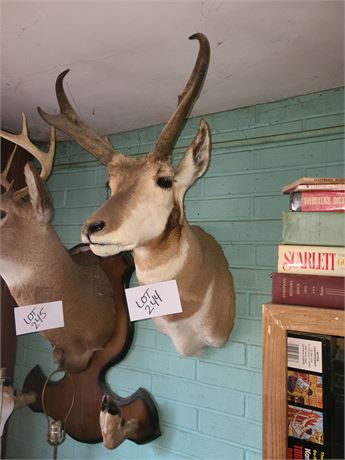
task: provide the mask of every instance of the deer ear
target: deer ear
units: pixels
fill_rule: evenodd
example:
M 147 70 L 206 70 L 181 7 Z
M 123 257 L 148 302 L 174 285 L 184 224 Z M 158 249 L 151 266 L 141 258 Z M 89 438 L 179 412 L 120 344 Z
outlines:
M 203 119 L 200 122 L 198 133 L 194 138 L 187 151 L 177 167 L 175 172 L 174 179 L 175 179 L 177 188 L 184 194 L 187 189 L 194 183 L 196 179 L 203 175 L 207 168 L 209 161 L 211 146 L 210 132 L 208 124 Z
M 37 170 L 34 166 L 32 162 L 28 162 L 25 166 L 24 170 L 26 182 L 28 187 L 29 192 L 30 200 L 35 211 L 40 221 L 44 223 L 48 223 L 52 220 L 54 211 L 52 198 L 44 182 L 41 178 Z

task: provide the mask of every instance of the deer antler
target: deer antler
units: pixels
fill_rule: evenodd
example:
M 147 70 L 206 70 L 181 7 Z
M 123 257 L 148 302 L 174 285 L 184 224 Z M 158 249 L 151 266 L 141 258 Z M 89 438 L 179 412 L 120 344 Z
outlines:
M 16 144 L 10 156 L 4 169 L 1 173 L 6 179 L 9 172 L 10 168 L 12 164 L 13 159 L 17 149 L 17 145 Z
M 104 140 L 90 127 L 83 122 L 73 108 L 66 95 L 63 86 L 63 79 L 70 69 L 67 69 L 58 76 L 55 85 L 57 99 L 60 109 L 60 115 L 49 114 L 38 107 L 38 111 L 42 118 L 48 123 L 69 135 L 83 148 L 93 155 L 102 163 L 106 165 L 108 164 L 113 156 L 119 152 L 115 151 L 111 145 L 109 140 Z
M 9 171 L 15 154 L 17 149 L 17 145 L 16 144 L 11 154 L 3 171 L 1 172 L 0 177 L 0 185 L 5 188 L 6 192 L 7 192 L 11 189 L 13 185 L 13 180 L 11 183 L 7 180 L 7 176 Z
M 55 129 L 51 126 L 49 151 L 46 154 L 30 141 L 29 137 L 26 117 L 24 113 L 22 113 L 22 130 L 20 134 L 14 134 L 1 130 L 0 131 L 0 137 L 4 138 L 31 153 L 39 162 L 41 166 L 41 171 L 40 175 L 43 180 L 46 180 L 49 176 L 51 172 L 55 153 L 56 135 Z M 12 162 L 16 149 L 15 147 L 3 172 L 3 179 L 6 178 Z M 21 198 L 27 194 L 27 187 L 25 187 L 13 193 L 16 199 Z
M 13 183 L 13 182 L 10 183 L 7 179 L 3 173 L 1 173 L 0 176 L 0 186 L 4 187 L 7 193 L 12 187 Z
M 163 161 L 168 160 L 184 122 L 198 97 L 207 73 L 210 57 L 210 47 L 209 42 L 206 36 L 200 33 L 197 33 L 189 37 L 189 39 L 195 39 L 199 40 L 200 47 L 196 62 L 190 77 L 183 91 L 178 98 L 178 104 L 176 109 L 163 129 L 154 147 L 153 154 L 158 160 Z

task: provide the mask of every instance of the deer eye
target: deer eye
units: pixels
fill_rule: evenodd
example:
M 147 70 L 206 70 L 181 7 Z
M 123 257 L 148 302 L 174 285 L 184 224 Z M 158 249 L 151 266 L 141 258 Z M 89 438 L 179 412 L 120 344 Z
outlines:
M 3 210 L 2 211 L 1 209 L 0 214 L 1 219 L 3 219 L 7 216 L 7 212 Z
M 156 182 L 159 187 L 164 188 L 171 188 L 173 184 L 173 182 L 171 178 L 169 177 L 159 177 Z

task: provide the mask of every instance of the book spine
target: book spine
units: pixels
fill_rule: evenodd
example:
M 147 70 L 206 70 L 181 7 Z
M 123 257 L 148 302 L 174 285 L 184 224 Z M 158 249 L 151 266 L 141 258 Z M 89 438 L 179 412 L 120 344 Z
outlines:
M 344 287 L 345 277 L 316 276 L 314 275 L 300 275 L 277 273 L 272 273 L 272 303 L 310 306 L 319 307 L 341 309 L 345 309 L 345 291 Z
M 325 460 L 326 458 L 325 453 L 325 449 L 321 446 L 314 444 L 306 444 L 308 443 L 303 444 L 297 440 L 291 439 L 293 438 L 288 438 L 288 445 L 287 458 L 295 460 L 300 459 L 304 459 L 308 460 L 315 459 Z
M 291 192 L 297 187 L 303 185 L 322 186 L 326 185 L 326 186 L 330 185 L 345 184 L 345 182 L 344 178 L 310 178 L 304 177 L 300 179 L 283 187 L 282 188 L 282 193 L 286 193 Z
M 345 459 L 344 438 L 344 345 L 338 346 L 336 354 L 333 361 L 333 392 L 334 402 L 332 422 L 333 458 L 341 459 Z M 345 339 L 337 339 L 337 342 L 341 342 Z
M 323 190 L 328 191 L 344 191 L 345 189 L 345 185 L 343 184 L 300 184 L 302 185 L 298 185 L 294 188 L 283 193 L 290 193 L 300 191 L 319 191 Z
M 324 276 L 336 276 L 345 277 L 345 248 L 341 247 L 309 246 L 299 245 L 278 245 L 278 273 L 319 275 Z
M 345 246 L 345 214 L 337 212 L 316 212 L 298 213 L 289 211 L 282 214 L 283 221 L 282 226 L 282 244 L 308 245 L 327 246 Z
M 292 211 L 307 212 L 338 212 L 345 211 L 345 191 L 307 191 L 305 192 L 295 192 L 290 194 L 290 208 Z

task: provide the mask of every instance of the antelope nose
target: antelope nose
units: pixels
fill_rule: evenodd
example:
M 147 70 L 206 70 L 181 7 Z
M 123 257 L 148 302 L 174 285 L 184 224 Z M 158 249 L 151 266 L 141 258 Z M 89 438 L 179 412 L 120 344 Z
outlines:
M 100 221 L 98 222 L 94 222 L 88 225 L 86 229 L 87 236 L 97 232 L 101 231 L 105 226 L 105 222 L 104 221 Z

